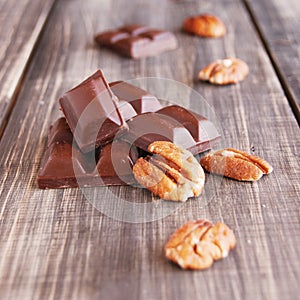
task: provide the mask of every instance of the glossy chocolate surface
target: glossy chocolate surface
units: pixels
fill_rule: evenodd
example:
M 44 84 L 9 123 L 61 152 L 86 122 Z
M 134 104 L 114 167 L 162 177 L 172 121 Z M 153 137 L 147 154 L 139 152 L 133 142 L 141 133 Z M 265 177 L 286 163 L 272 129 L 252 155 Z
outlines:
M 174 34 L 170 32 L 161 30 L 151 29 L 145 26 L 139 25 L 127 25 L 111 31 L 107 31 L 96 35 L 95 40 L 100 46 L 104 46 L 110 48 L 123 55 L 133 58 L 139 58 L 149 56 L 153 56 L 165 51 L 172 50 L 177 47 L 177 40 Z
M 132 184 L 136 182 L 132 173 L 132 167 L 139 155 L 146 155 L 149 144 L 155 141 L 170 141 L 196 154 L 203 152 L 212 148 L 219 142 L 220 136 L 214 124 L 201 115 L 177 105 L 173 105 L 162 108 L 157 98 L 144 90 L 125 82 L 120 81 L 110 83 L 111 90 L 103 77 L 102 71 L 98 71 L 75 88 L 65 94 L 60 100 L 64 112 L 68 119 L 68 124 L 65 118 L 60 118 L 50 127 L 47 146 L 38 175 L 38 188 L 58 188 Z M 101 118 L 105 120 L 97 136 L 97 142 L 87 143 L 95 134 L 93 126 L 99 126 L 98 122 Z M 76 143 L 73 139 L 72 126 L 76 126 L 80 128 L 79 135 L 88 135 L 78 139 L 77 128 L 75 132 Z M 92 110 L 86 115 L 86 106 L 90 106 L 92 101 Z M 87 145 L 90 151 L 86 153 Z M 129 130 L 124 132 L 124 127 Z
M 109 84 L 111 89 L 114 94 L 120 101 L 129 103 L 134 109 L 137 114 L 148 112 L 154 112 L 162 108 L 162 106 L 156 97 L 150 94 L 146 91 L 129 83 L 122 81 L 116 81 Z M 128 120 L 129 118 L 125 119 Z
M 166 107 L 154 113 L 145 113 L 137 116 L 128 121 L 129 131 L 122 138 L 142 149 L 146 151 L 149 144 L 155 141 L 170 141 L 192 152 L 194 155 L 210 149 L 217 145 L 220 140 L 220 136 L 214 125 L 202 116 L 177 105 Z
M 161 109 L 157 112 L 164 115 L 168 116 L 177 121 L 185 127 L 190 133 L 193 137 L 196 142 L 203 142 L 212 140 L 221 137 L 217 130 L 214 124 L 203 116 L 178 105 L 171 105 L 173 106 L 168 106 Z
M 195 143 L 195 142 L 188 130 L 175 120 L 167 116 L 157 113 L 153 113 L 145 113 L 137 116 L 127 122 L 129 128 L 129 132 L 124 135 L 123 138 L 131 143 L 133 143 L 138 147 L 146 151 L 149 144 L 155 141 L 170 141 L 185 148 L 192 147 Z
M 114 96 L 109 87 L 101 70 L 98 71 L 80 84 L 63 95 L 59 100 L 60 105 L 70 128 L 78 145 L 82 152 L 87 152 L 92 150 L 102 144 L 110 142 L 114 137 L 116 133 L 128 128 L 114 100 Z
M 59 118 L 50 129 L 48 140 L 48 145 L 42 161 L 40 171 L 39 169 L 37 180 L 39 188 L 62 188 L 84 186 L 119 185 L 124 185 L 135 182 L 131 168 L 138 156 L 138 153 L 136 148 L 123 141 L 117 141 L 107 144 L 102 148 L 95 152 L 86 154 L 82 153 L 77 146 L 76 143 L 72 143 L 72 134 L 66 122 L 65 118 Z

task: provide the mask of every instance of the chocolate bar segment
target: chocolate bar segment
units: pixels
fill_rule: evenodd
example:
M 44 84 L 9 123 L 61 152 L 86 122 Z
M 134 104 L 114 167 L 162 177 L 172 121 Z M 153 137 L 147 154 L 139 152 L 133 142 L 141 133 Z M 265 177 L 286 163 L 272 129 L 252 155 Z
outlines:
M 72 144 L 73 142 L 73 135 L 67 123 L 65 118 L 61 117 L 63 118 L 59 118 L 52 126 L 51 124 L 48 135 L 48 147 L 53 144 L 62 143 Z
M 65 188 L 83 186 L 123 185 L 131 184 L 135 182 L 131 169 L 138 156 L 138 153 L 136 148 L 123 141 L 117 141 L 107 144 L 101 149 L 86 154 L 81 152 L 75 142 L 72 142 L 72 134 L 66 122 L 65 118 L 59 118 L 50 129 L 48 140 L 48 145 L 41 163 L 41 167 L 38 173 L 37 180 L 39 188 L 43 189 L 60 188 Z
M 145 26 L 139 25 L 127 25 L 129 26 L 124 26 L 112 31 L 107 31 L 96 35 L 95 40 L 100 46 L 104 46 L 110 48 L 123 55 L 133 58 L 138 58 L 156 55 L 165 51 L 172 50 L 177 48 L 177 40 L 174 34 L 170 32 L 161 30 L 151 29 Z
M 120 33 L 121 32 L 125 32 L 131 36 L 138 36 L 145 33 L 149 31 L 149 28 L 146 26 L 135 24 L 131 24 L 133 25 L 126 25 L 122 27 L 119 28 Z
M 137 116 L 128 121 L 129 131 L 121 138 L 135 144 L 135 145 L 145 151 L 147 151 L 148 145 L 155 141 L 169 141 L 188 150 L 194 155 L 203 152 L 212 148 L 218 144 L 221 138 L 217 130 L 213 124 L 204 117 L 179 106 L 175 105 L 161 109 L 155 113 L 145 113 Z
M 210 141 L 221 137 L 213 123 L 205 118 L 205 117 L 198 114 L 183 107 L 177 105 L 173 105 L 169 106 L 163 108 L 158 111 L 158 113 L 163 114 L 170 117 L 174 119 L 180 123 L 190 132 L 193 137 L 195 141 L 202 141 L 200 142 Z
M 136 147 L 132 146 L 127 143 L 123 141 L 115 141 L 112 143 L 108 144 L 104 147 L 101 150 L 96 168 L 94 172 L 94 176 L 92 182 L 96 182 L 99 175 L 105 185 L 118 185 L 131 184 L 135 182 L 133 177 L 132 168 L 135 162 L 138 158 L 138 153 Z
M 81 151 L 86 152 L 90 151 L 102 144 L 112 141 L 116 133 L 127 129 L 127 126 L 116 104 L 117 99 L 114 100 L 114 96 L 100 69 L 97 72 L 77 86 L 64 94 L 59 100 L 60 105 L 76 141 Z
M 43 189 L 48 188 L 56 188 L 77 187 L 77 181 L 74 170 L 74 166 L 76 165 L 76 172 L 77 176 L 85 175 L 84 162 L 84 157 L 75 149 L 72 157 L 72 144 L 62 143 L 58 143 L 56 144 L 52 144 L 46 151 L 43 158 L 42 162 L 42 166 L 38 174 L 37 180 L 39 188 Z
M 129 103 L 134 109 L 137 114 L 141 114 L 147 112 L 154 112 L 162 108 L 162 106 L 156 97 L 150 94 L 146 91 L 129 83 L 122 81 L 117 81 L 109 84 L 111 89 L 114 94 L 118 97 L 119 101 L 124 101 Z
M 127 121 L 138 114 L 136 112 L 135 110 L 131 104 L 126 101 L 122 100 L 120 100 L 117 102 L 117 106 L 124 120 Z
M 138 147 L 147 152 L 148 145 L 155 141 L 170 141 L 185 148 L 189 148 L 194 146 L 195 142 L 188 130 L 175 120 L 167 116 L 161 114 L 155 113 L 143 113 L 145 114 L 138 115 L 127 122 L 129 128 L 129 132 L 125 134 L 122 138 L 131 143 L 133 143 Z

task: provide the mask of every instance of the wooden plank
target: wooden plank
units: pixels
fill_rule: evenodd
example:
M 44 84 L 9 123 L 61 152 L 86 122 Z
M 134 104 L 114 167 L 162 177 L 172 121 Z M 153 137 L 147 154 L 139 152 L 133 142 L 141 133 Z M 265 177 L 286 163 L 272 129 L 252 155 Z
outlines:
M 242 4 L 236 1 L 200 2 L 142 1 L 103 1 L 100 6 L 97 0 L 78 1 L 61 0 L 57 5 L 33 59 L 17 102 L 0 144 L 0 171 L 0 298 L 5 299 L 251 299 L 296 299 L 298 294 L 300 263 L 298 259 L 300 236 L 299 193 L 299 140 L 298 127 L 267 55 Z M 60 115 L 57 100 L 59 95 L 99 68 L 103 69 L 108 79 L 113 80 L 152 76 L 175 79 L 190 86 L 203 95 L 215 111 L 223 129 L 224 145 L 254 152 L 270 161 L 274 167 L 274 173 L 255 183 L 241 183 L 224 179 L 211 199 L 190 200 L 168 217 L 148 223 L 132 224 L 112 219 L 97 211 L 78 189 L 42 191 L 36 188 L 36 175 L 44 148 L 49 125 Z M 228 258 L 215 264 L 212 268 L 204 272 L 183 271 L 170 263 L 163 257 L 163 247 L 172 232 L 186 220 L 207 218 L 215 222 L 221 220 L 231 226 L 237 235 L 238 245 Z M 96 31 L 131 22 L 141 22 L 175 31 L 181 45 L 178 49 L 160 56 L 135 61 L 119 57 L 106 49 L 99 50 L 93 43 L 93 36 Z M 196 72 L 210 61 L 225 56 L 238 56 L 249 63 L 251 74 L 241 85 L 216 87 L 195 80 Z M 227 25 L 228 33 L 223 39 L 207 40 L 186 35 L 179 30 L 182 21 L 187 15 L 209 10 L 221 17 Z M 134 199 L 151 201 L 148 192 L 137 189 L 116 187 L 109 190 L 128 201 Z M 195 99 L 179 99 L 185 106 L 200 110 L 202 103 Z M 113 200 L 108 192 L 103 200 Z M 123 208 L 112 205 L 116 211 Z
M 0 0 L 0 37 L 1 41 L 0 52 L 0 137 L 5 126 L 11 110 L 14 104 L 26 67 L 48 15 L 55 0 L 26 0 L 22 1 L 14 0 L 8 1 Z
M 294 113 L 299 123 L 300 123 L 300 50 L 300 33 L 299 29 L 300 23 L 300 8 L 299 1 L 295 0 L 289 0 L 284 2 L 273 0 L 254 1 L 250 0 L 246 0 L 247 6 L 250 12 L 251 12 L 264 41 L 267 49 L 279 76 L 289 100 Z

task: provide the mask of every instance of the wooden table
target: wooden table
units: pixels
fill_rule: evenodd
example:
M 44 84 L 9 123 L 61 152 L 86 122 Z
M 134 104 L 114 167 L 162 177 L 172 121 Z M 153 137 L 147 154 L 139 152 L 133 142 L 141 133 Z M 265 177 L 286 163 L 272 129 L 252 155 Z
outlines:
M 0 0 L 0 26 L 1 30 L 0 63 L 0 125 L 1 131 L 0 154 L 0 299 L 263 299 L 298 299 L 300 290 L 300 277 L 299 140 L 300 68 L 300 8 L 298 0 L 214 0 L 210 1 L 110 0 L 59 0 Z M 162 77 L 182 82 L 201 94 L 213 108 L 222 127 L 224 145 L 244 150 L 263 157 L 272 163 L 275 172 L 254 183 L 241 183 L 225 178 L 207 205 L 201 205 L 201 200 L 189 200 L 178 210 L 164 218 L 146 223 L 127 223 L 110 218 L 93 207 L 79 189 L 51 190 L 38 190 L 36 183 L 36 176 L 45 147 L 47 131 L 51 123 L 60 115 L 57 98 L 99 68 L 103 69 L 109 81 L 142 77 Z M 225 259 L 203 272 L 184 271 L 164 259 L 163 247 L 172 232 L 186 221 L 201 218 L 225 222 L 234 230 L 238 241 L 236 249 Z M 179 41 L 179 49 L 156 57 L 137 60 L 123 58 L 109 51 L 95 46 L 92 36 L 98 31 L 133 22 L 164 28 L 174 31 Z M 250 74 L 242 84 L 218 87 L 196 81 L 197 71 L 212 60 L 235 55 L 250 65 Z M 226 24 L 229 33 L 222 39 L 203 39 L 183 34 L 180 29 L 183 19 L 190 14 L 210 12 L 220 17 Z M 111 190 L 117 195 L 149 199 L 149 193 L 129 187 L 117 187 Z M 196 103 L 191 101 L 186 107 L 197 107 Z

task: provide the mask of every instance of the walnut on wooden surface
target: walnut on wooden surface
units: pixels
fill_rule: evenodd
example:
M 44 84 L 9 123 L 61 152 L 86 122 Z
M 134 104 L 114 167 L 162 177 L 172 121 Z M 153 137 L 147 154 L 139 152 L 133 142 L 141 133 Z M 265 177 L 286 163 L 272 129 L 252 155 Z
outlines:
M 165 256 L 170 260 L 177 264 L 184 269 L 189 269 L 200 270 L 209 268 L 215 260 L 218 260 L 227 256 L 230 250 L 234 248 L 236 243 L 236 239 L 232 230 L 228 226 L 223 223 L 217 223 L 214 225 L 210 222 L 206 220 L 199 220 L 195 221 L 190 221 L 186 223 L 174 232 L 165 246 Z
M 273 170 L 272 166 L 268 162 L 261 158 L 236 149 L 228 148 L 224 149 L 215 151 L 209 153 L 202 158 L 200 162 L 203 168 L 208 172 L 226 176 L 233 179 L 243 181 L 255 181 L 261 178 L 265 174 L 270 174 Z
M 203 37 L 216 38 L 224 36 L 226 32 L 226 28 L 224 24 L 220 19 L 213 15 L 208 14 L 204 14 L 202 15 L 192 16 L 184 20 L 183 24 L 183 28 L 186 32 L 197 35 Z
M 227 59 L 218 60 L 211 63 L 199 72 L 198 77 L 200 80 L 207 81 L 214 84 L 221 85 L 234 84 L 239 82 L 243 80 L 249 73 L 249 68 L 247 64 L 243 61 L 239 59 L 235 58 L 225 58 Z
M 165 200 L 184 201 L 191 197 L 199 196 L 203 190 L 205 178 L 204 172 L 200 164 L 190 152 L 170 142 L 158 141 L 148 145 L 148 151 L 155 155 L 144 158 L 142 157 L 138 159 L 133 167 L 133 172 L 136 179 L 140 184 L 150 190 L 154 194 Z

